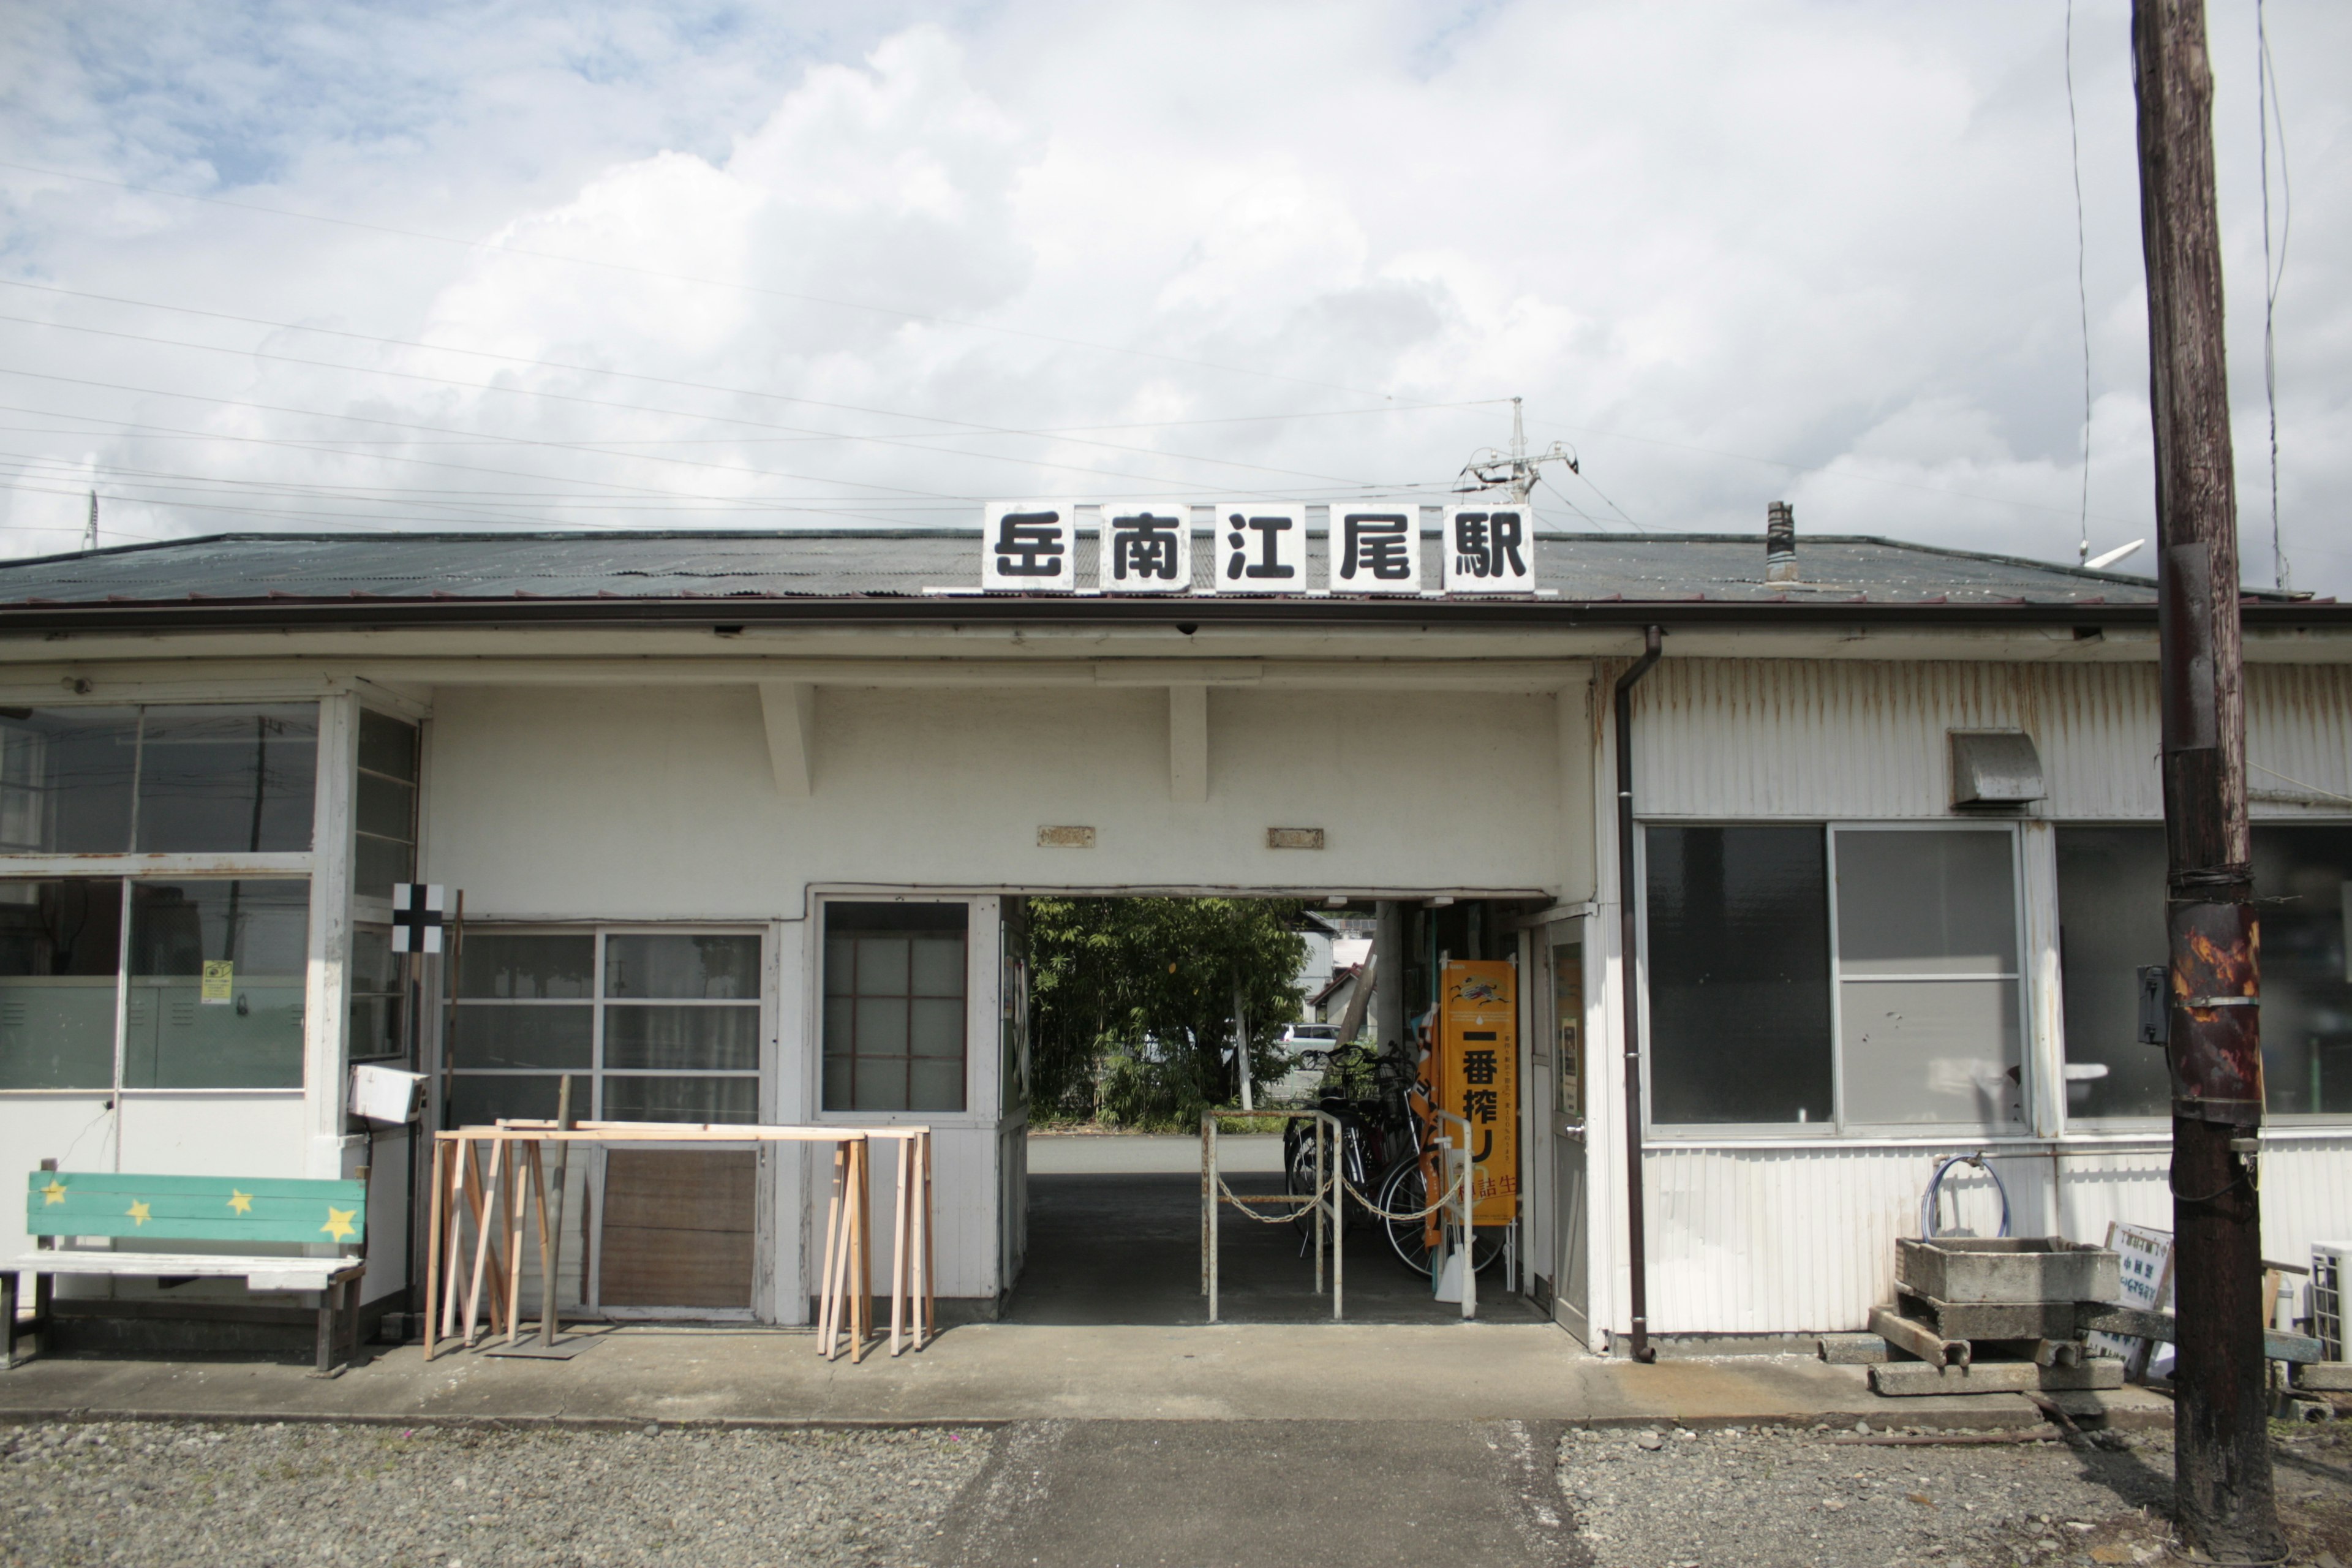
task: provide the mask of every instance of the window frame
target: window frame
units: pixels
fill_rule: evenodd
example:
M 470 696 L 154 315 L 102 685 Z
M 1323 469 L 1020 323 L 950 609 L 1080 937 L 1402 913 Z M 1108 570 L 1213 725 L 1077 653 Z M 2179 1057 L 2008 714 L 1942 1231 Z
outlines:
M 249 868 L 189 870 L 152 868 L 141 872 L 89 869 L 79 874 L 24 871 L 12 862 L 16 858 L 0 856 L 0 883 L 32 883 L 73 880 L 116 883 L 120 891 L 113 1053 L 110 1083 L 83 1087 L 23 1088 L 0 1087 L 0 1098 L 108 1096 L 119 1102 L 123 1097 L 252 1096 L 301 1097 L 312 1088 L 311 1047 L 318 1023 L 309 974 L 313 961 L 309 949 L 318 919 L 318 879 L 306 872 Z M 306 904 L 300 1068 L 296 1083 L 258 1085 L 152 1085 L 127 1082 L 131 1041 L 131 1010 L 135 984 L 132 936 L 138 886 L 194 882 L 300 881 L 305 887 Z
M 939 1129 L 987 1129 L 1005 1122 L 999 1057 L 1003 911 L 999 894 L 940 890 L 812 886 L 804 943 L 802 1089 L 809 1124 L 917 1125 Z M 962 1111 L 827 1110 L 824 1105 L 824 913 L 833 904 L 961 904 L 967 907 L 965 996 L 965 1108 Z
M 2064 980 L 2062 953 L 2059 978 L 2059 1004 L 2053 1010 L 2056 1035 L 2054 1057 L 2061 1076 L 2061 1128 L 2092 1136 L 2136 1137 L 2168 1131 L 2172 1122 L 2169 1113 L 2098 1116 L 2077 1114 L 2063 1100 L 2063 1072 L 2073 1062 L 2067 1052 L 2067 1020 L 2063 1000 Z M 2335 1112 L 2274 1110 L 2264 1105 L 2263 1124 L 2317 1132 L 2352 1128 L 2352 1110 Z M 2052 823 L 2053 856 L 2057 836 L 2072 829 L 2136 829 L 2152 833 L 2162 846 L 2166 826 L 2161 818 L 2084 818 L 2062 819 Z M 2316 827 L 2352 830 L 2352 814 L 2321 815 L 2315 812 L 2290 816 L 2271 815 L 2249 817 L 2250 836 L 2264 828 Z M 2057 931 L 2063 895 L 2053 868 L 2053 930 Z M 2352 952 L 2352 921 L 2347 921 L 2344 939 Z M 2141 1048 L 2160 1054 L 2166 1047 L 2148 1046 Z M 2155 955 L 2168 963 L 2168 952 Z
M 2031 1138 L 2037 1079 L 2032 1022 L 2032 952 L 2023 837 L 2017 820 L 1733 817 L 1710 816 L 1643 817 L 1636 820 L 1634 880 L 1639 899 L 1635 952 L 1642 1065 L 1641 1108 L 1644 1140 L 1685 1143 L 1839 1141 L 1874 1142 L 1908 1139 L 1999 1141 Z M 1654 1118 L 1650 961 L 1648 830 L 1652 827 L 1790 826 L 1818 828 L 1822 836 L 1830 1006 L 1828 1039 L 1832 1099 L 1831 1118 L 1822 1122 L 1661 1122 Z M 2004 978 L 2011 986 L 2019 1053 L 2019 1117 L 2011 1123 L 1992 1125 L 1966 1121 L 1858 1121 L 1848 1115 L 1844 1038 L 1844 970 L 1838 927 L 1837 837 L 1841 831 L 1974 832 L 2003 835 L 2008 838 L 2016 973 Z M 1987 975 L 1935 975 L 1937 980 L 1975 980 Z M 1895 978 L 1874 975 L 1870 983 Z
M 774 1067 L 777 1047 L 771 974 L 774 961 L 768 923 L 746 921 L 515 921 L 485 920 L 473 922 L 467 934 L 591 937 L 592 991 L 587 996 L 562 998 L 467 998 L 456 994 L 460 964 L 449 963 L 444 994 L 457 1007 L 587 1007 L 590 1012 L 590 1062 L 585 1068 L 569 1069 L 529 1068 L 467 1068 L 460 1058 L 445 1060 L 453 1092 L 457 1077 L 559 1079 L 567 1071 L 588 1079 L 589 1098 L 585 1107 L 575 1098 L 572 1113 L 581 1120 L 605 1120 L 605 1078 L 696 1079 L 751 1079 L 754 1084 L 752 1125 L 772 1121 Z M 759 1031 L 758 1064 L 751 1070 L 607 1068 L 604 1064 L 606 1007 L 648 1006 L 744 1007 L 756 1007 Z M 609 936 L 749 936 L 760 942 L 757 994 L 746 998 L 615 998 L 606 995 L 605 942 Z M 445 1052 L 455 1047 L 454 1020 Z

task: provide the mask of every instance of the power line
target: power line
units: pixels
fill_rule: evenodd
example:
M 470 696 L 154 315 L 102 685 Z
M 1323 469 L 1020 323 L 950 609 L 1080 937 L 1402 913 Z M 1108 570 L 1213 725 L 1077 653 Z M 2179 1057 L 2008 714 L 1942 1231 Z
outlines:
M 383 376 L 476 392 L 528 397 L 610 410 L 786 432 L 797 438 L 854 442 L 1041 468 L 1162 484 L 1170 482 L 1160 476 L 1051 460 L 918 445 L 907 438 L 820 430 L 721 415 L 637 405 L 494 383 L 474 382 L 382 367 L 354 365 L 259 350 L 200 342 L 35 318 L 0 314 L 0 321 L 354 374 Z M 1204 463 L 1332 484 L 1360 484 L 1340 477 L 1239 461 L 1121 447 L 1116 448 L 1184 462 Z M 1001 429 L 995 434 L 1018 435 L 1026 433 Z
M 1 160 L 0 167 L 55 178 L 80 181 L 141 194 L 419 240 L 471 250 L 486 250 L 626 274 L 892 317 L 898 320 L 990 332 L 1048 343 L 1384 399 L 1391 395 L 1371 389 L 1014 328 L 641 267 L 614 261 L 539 250 L 491 241 L 474 240 L 231 199 L 166 190 L 104 177 Z
M 22 279 L 0 279 L 1 286 L 98 302 L 228 321 L 278 331 L 297 331 L 382 346 L 404 348 L 694 390 L 954 426 L 960 432 L 1058 438 L 1109 431 L 1162 429 L 1469 408 L 1496 405 L 1507 399 L 1492 398 L 1376 405 L 1361 408 L 1311 410 L 1180 420 L 1141 421 L 1071 426 L 1013 429 L 933 415 L 911 413 L 848 403 L 446 344 L 434 343 L 93 292 Z M 922 432 L 900 432 L 901 437 L 918 437 Z
M 2262 207 L 2265 271 L 2265 302 L 2263 333 L 2265 389 L 2268 417 L 2270 508 L 2275 588 L 2284 592 L 2292 588 L 2292 570 L 2283 548 L 2280 516 L 2274 315 L 2291 229 L 2291 192 L 2283 116 L 2278 100 L 2274 65 L 2267 36 L 2264 0 L 2255 0 L 2258 43 L 2258 116 L 2260 120 Z M 2270 193 L 2270 144 L 2274 124 L 2278 142 L 2282 211 L 2276 262 L 2273 261 Z
M 2077 239 L 2077 289 L 2083 356 L 2084 416 L 2078 565 L 2089 557 L 2088 513 L 2093 415 L 2091 349 L 2087 313 L 2086 245 L 2078 127 L 2072 51 L 2074 0 L 2067 0 L 2065 17 L 2064 70 L 2068 110 Z

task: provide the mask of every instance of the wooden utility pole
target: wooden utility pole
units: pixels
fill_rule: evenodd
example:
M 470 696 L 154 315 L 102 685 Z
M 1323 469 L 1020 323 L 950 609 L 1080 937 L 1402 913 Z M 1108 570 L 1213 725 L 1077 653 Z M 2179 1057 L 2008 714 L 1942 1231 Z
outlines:
M 2162 772 L 2167 837 L 2170 1000 L 2168 1052 L 2172 1087 L 2176 1315 L 2176 1516 L 2188 1545 L 2214 1561 L 2243 1563 L 2278 1562 L 2285 1550 L 2273 1500 L 2263 1338 L 2257 1142 L 2263 1105 L 2258 1005 L 2258 945 L 2246 805 L 2238 556 L 2211 122 L 2212 81 L 2202 0 L 2134 0 L 2132 35 L 2148 308 L 2159 558 Z

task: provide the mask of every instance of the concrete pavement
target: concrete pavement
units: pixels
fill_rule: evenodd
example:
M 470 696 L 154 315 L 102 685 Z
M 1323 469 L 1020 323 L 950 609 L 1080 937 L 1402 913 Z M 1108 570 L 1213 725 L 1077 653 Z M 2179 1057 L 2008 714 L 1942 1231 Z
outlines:
M 1584 1563 L 1552 1472 L 1560 1427 L 1554 1422 L 1265 1421 L 1241 1426 L 1197 1422 L 1039 1422 L 1001 1433 L 987 1467 L 949 1511 L 932 1560 L 969 1568 L 1031 1568 L 1044 1564 L 1116 1568 L 1217 1564 L 1222 1568 L 1295 1568 L 1301 1563 L 1344 1563 L 1355 1568 L 1415 1568 L 1432 1563 L 1542 1568 Z
M 1547 1420 L 1577 1423 L 1724 1425 L 1827 1420 L 1834 1425 L 2029 1426 L 2042 1417 L 2021 1396 L 2003 1394 L 1885 1400 L 1869 1393 L 1861 1369 L 1790 1356 L 1670 1361 L 1646 1367 L 1588 1355 L 1564 1332 L 1547 1324 L 1069 1326 L 995 1323 L 951 1328 L 924 1352 L 893 1359 L 878 1347 L 860 1364 L 820 1360 L 811 1333 L 784 1330 L 633 1326 L 596 1331 L 600 1342 L 572 1362 L 537 1362 L 449 1352 L 426 1364 L 415 1345 L 397 1348 L 334 1381 L 313 1380 L 297 1364 L 236 1360 L 176 1361 L 41 1358 L 0 1374 L 0 1419 L 72 1413 L 246 1419 L 794 1423 L 970 1423 L 1033 1420 Z M 2122 1422 L 2169 1424 L 2169 1404 L 2128 1388 L 2096 1398 Z

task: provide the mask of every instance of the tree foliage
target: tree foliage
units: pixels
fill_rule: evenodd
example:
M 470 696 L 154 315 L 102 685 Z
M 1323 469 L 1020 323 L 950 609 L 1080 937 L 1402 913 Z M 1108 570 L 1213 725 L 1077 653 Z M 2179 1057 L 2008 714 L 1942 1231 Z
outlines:
M 1041 1117 L 1101 1118 L 1134 1127 L 1195 1126 L 1202 1108 L 1238 1102 L 1234 1051 L 1236 987 L 1247 1019 L 1253 1083 L 1268 1083 L 1287 1069 L 1272 1047 L 1285 1026 L 1300 1016 L 1295 979 L 1307 960 L 1307 945 L 1294 928 L 1300 907 L 1296 901 L 1223 899 L 1129 898 L 1067 899 L 1037 897 L 1029 900 L 1033 1104 Z

